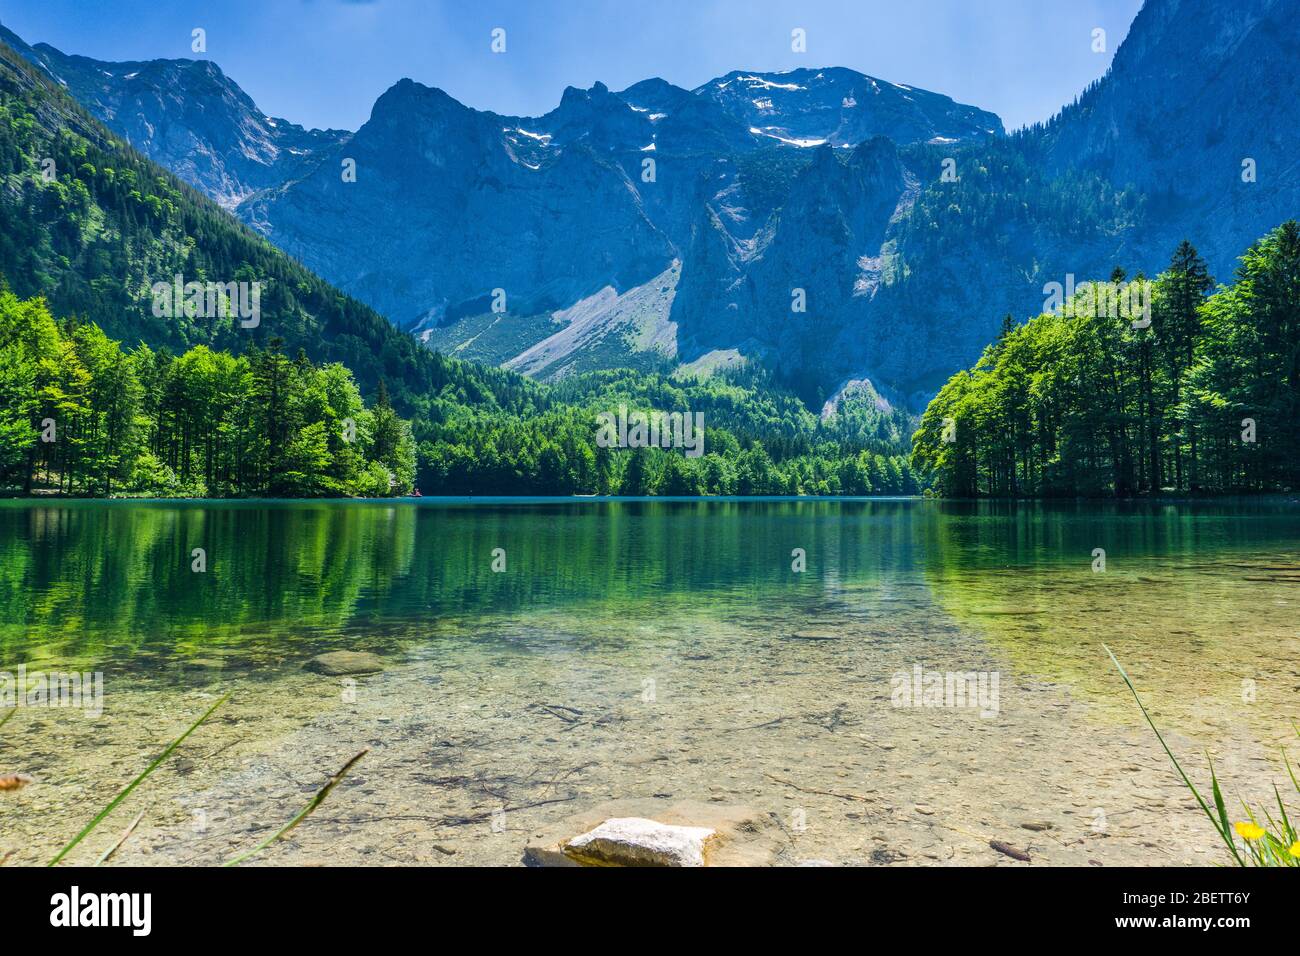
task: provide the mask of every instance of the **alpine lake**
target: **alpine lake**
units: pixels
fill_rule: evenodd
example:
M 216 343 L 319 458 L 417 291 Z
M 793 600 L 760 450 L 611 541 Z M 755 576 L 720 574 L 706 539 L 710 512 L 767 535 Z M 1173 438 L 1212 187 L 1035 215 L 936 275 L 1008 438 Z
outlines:
M 28 773 L 33 782 L 0 798 L 0 854 L 10 865 L 45 863 L 222 694 L 231 696 L 66 859 L 91 864 L 143 812 L 112 864 L 218 864 L 255 845 L 292 818 L 353 754 L 369 751 L 303 825 L 246 864 L 515 865 L 533 835 L 611 800 L 751 807 L 774 820 L 774 864 L 1027 865 L 989 844 L 997 840 L 1046 865 L 1211 864 L 1229 857 L 1179 778 L 1102 645 L 1114 651 L 1190 778 L 1208 793 L 1211 758 L 1230 807 L 1272 805 L 1300 742 L 1300 503 L 1282 500 L 1157 503 L 971 503 L 916 499 L 476 499 L 376 501 L 0 501 L 0 718 L 0 773 Z M 351 676 L 319 673 L 312 659 L 335 650 L 377 654 L 383 669 Z M 53 692 L 72 675 L 86 675 L 80 701 Z

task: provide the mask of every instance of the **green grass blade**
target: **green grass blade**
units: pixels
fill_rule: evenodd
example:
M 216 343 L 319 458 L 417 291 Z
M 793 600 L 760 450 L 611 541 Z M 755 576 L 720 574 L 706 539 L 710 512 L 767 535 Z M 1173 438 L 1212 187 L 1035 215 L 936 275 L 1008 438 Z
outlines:
M 1275 797 L 1279 808 L 1281 823 L 1281 832 L 1286 836 L 1293 836 L 1295 832 L 1288 817 L 1286 809 L 1280 796 L 1280 792 L 1275 784 Z
M 1186 785 L 1231 852 L 1238 865 L 1245 865 L 1231 836 L 1231 830 L 1216 818 L 1195 786 L 1190 780 L 1154 723 L 1125 670 L 1110 649 L 1103 643 L 1103 647 L 1116 667 L 1139 707 L 1144 718 L 1155 734 L 1160 743 Z M 1221 818 L 1226 822 L 1226 815 L 1223 811 L 1222 797 L 1218 790 L 1217 780 L 1214 784 L 1217 804 L 1220 810 Z
M 9 708 L 9 712 L 2 718 L 0 718 L 0 728 L 3 728 L 5 724 L 15 716 L 17 712 L 17 707 Z
M 1221 833 L 1226 835 L 1227 839 L 1235 845 L 1235 841 L 1232 836 L 1231 823 L 1226 813 L 1226 806 L 1212 761 L 1207 751 L 1206 757 L 1211 774 L 1213 799 L 1218 813 Z M 1248 816 L 1254 821 L 1249 809 L 1243 804 Z
M 226 862 L 223 866 L 235 866 L 266 848 L 283 837 L 296 827 L 321 805 L 332 790 L 337 786 L 356 763 L 368 753 L 369 747 L 354 755 L 339 771 L 338 770 L 313 797 L 303 809 L 281 829 L 264 841 L 248 851 Z
M 133 780 L 103 809 L 92 819 L 82 831 L 58 852 L 48 865 L 54 866 L 85 838 L 91 832 L 142 782 L 158 768 L 183 741 L 202 724 L 231 696 L 229 692 L 217 701 L 202 715 L 179 737 L 174 741 L 140 774 Z

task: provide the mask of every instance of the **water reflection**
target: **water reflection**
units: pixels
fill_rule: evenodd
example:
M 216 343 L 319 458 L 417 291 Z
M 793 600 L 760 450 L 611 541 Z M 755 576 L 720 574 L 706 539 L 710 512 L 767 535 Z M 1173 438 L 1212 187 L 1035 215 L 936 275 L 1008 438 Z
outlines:
M 1105 640 L 1135 665 L 1161 660 L 1164 692 L 1233 694 L 1239 682 L 1268 669 L 1290 673 L 1297 657 L 1293 599 L 1300 580 L 1300 509 L 1284 503 L 1236 502 L 1149 505 L 970 503 L 911 500 L 516 501 L 134 503 L 126 502 L 0 502 L 0 651 L 4 662 L 112 666 L 140 671 L 215 653 L 252 669 L 335 645 L 385 650 L 436 641 L 483 640 L 524 627 L 563 627 L 599 641 L 609 620 L 669 621 L 685 616 L 757 622 L 849 613 L 863 621 L 908 612 L 919 647 L 953 622 L 999 648 L 1017 669 L 1098 690 L 1098 641 Z M 1096 547 L 1106 550 L 1106 573 L 1091 571 Z M 194 548 L 206 551 L 207 572 L 192 571 Z M 796 547 L 807 553 L 806 573 L 791 570 Z M 505 551 L 505 572 L 491 570 L 497 548 Z M 1273 702 L 1290 709 L 1295 696 Z

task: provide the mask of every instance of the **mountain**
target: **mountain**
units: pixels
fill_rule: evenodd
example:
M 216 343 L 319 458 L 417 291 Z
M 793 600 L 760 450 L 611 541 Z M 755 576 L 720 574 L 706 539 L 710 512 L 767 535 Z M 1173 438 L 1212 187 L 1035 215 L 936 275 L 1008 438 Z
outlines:
M 19 37 L 0 25 L 0 40 L 39 67 L 105 124 L 150 159 L 184 179 L 224 207 L 232 208 L 252 193 L 292 178 L 309 156 L 347 140 L 346 131 L 305 129 L 288 121 L 265 116 L 243 90 L 210 61 L 185 59 L 110 63 L 63 53 L 45 43 L 29 46 Z
M 876 136 L 887 136 L 901 144 L 916 142 L 949 143 L 1003 134 L 1003 123 L 994 113 L 956 103 L 947 96 L 871 77 L 846 68 L 798 69 L 781 73 L 754 73 L 735 71 L 696 88 L 695 94 L 717 103 L 756 134 L 782 142 L 805 146 L 822 145 L 851 146 Z
M 1294 5 L 1280 0 L 1244 0 L 1228 5 L 1206 0 L 1164 0 L 1144 5 L 1106 76 L 1048 123 L 1024 134 L 1028 155 L 1056 174 L 1072 169 L 1096 172 L 1115 186 L 1132 188 L 1149 197 L 1152 215 L 1142 235 L 1133 237 L 1143 256 L 1165 253 L 1186 236 L 1193 236 L 1215 274 L 1226 279 L 1241 248 L 1300 209 L 1300 160 L 1295 131 L 1300 128 L 1300 85 L 1291 66 L 1300 61 L 1300 30 Z M 1255 181 L 1242 178 L 1249 159 Z
M 0 489 L 30 493 L 302 496 L 405 493 L 415 483 L 427 494 L 914 494 L 921 487 L 900 447 L 916 421 L 866 388 L 818 415 L 757 366 L 702 380 L 658 370 L 585 371 L 568 366 L 560 385 L 539 384 L 512 372 L 443 356 L 421 346 L 374 311 L 332 287 L 106 129 L 43 70 L 0 41 L 0 328 L 11 334 L 0 336 Z M 694 412 L 707 420 L 688 458 L 680 448 L 641 448 L 623 455 L 599 442 L 596 414 L 623 407 Z M 169 286 L 177 274 L 185 281 L 260 285 L 259 320 L 247 328 L 230 313 L 157 311 L 155 283 Z M 395 102 L 394 120 L 419 109 L 461 124 L 471 156 L 490 128 L 436 92 L 412 87 L 395 92 L 420 102 Z M 555 172 L 614 176 L 616 168 L 593 157 L 598 144 L 574 144 Z M 424 159 L 462 175 L 457 142 L 416 144 Z M 598 333 L 590 318 L 608 305 L 599 297 L 572 311 L 570 326 Z M 57 443 L 39 441 L 48 418 L 59 426 Z M 379 123 L 376 136 L 399 141 L 402 132 Z M 484 177 L 512 174 L 505 167 L 482 170 Z M 622 308 L 642 307 L 625 296 Z
M 266 349 L 278 339 L 290 356 L 301 350 L 317 363 L 339 362 L 351 369 L 364 389 L 373 395 L 385 380 L 396 403 L 407 411 L 432 409 L 445 399 L 492 407 L 526 407 L 536 390 L 529 381 L 507 372 L 452 360 L 423 348 L 366 305 L 339 292 L 187 185 L 142 156 L 98 122 L 44 72 L 0 42 L 0 275 L 17 297 L 45 297 L 53 314 L 96 323 L 111 338 L 179 353 L 199 344 L 236 353 Z M 247 328 L 233 318 L 160 310 L 152 292 L 156 282 L 170 285 L 178 274 L 185 281 L 260 284 L 259 321 Z
M 1167 267 L 1171 251 L 1186 238 L 1202 252 L 1215 278 L 1230 280 L 1240 250 L 1295 214 L 1300 205 L 1300 163 L 1291 131 L 1300 127 L 1300 80 L 1289 66 L 1300 52 L 1300 24 L 1286 0 L 1252 0 L 1227 6 L 1208 0 L 1147 0 L 1107 73 L 1051 120 L 1004 138 L 922 154 L 914 150 L 926 182 L 907 216 L 890 231 L 890 277 L 839 330 L 838 350 L 878 381 L 895 386 L 917 406 L 933 394 L 953 369 L 969 365 L 998 333 L 1001 315 L 1021 320 L 1045 309 L 1045 283 L 1108 277 L 1115 266 L 1152 277 Z M 959 178 L 947 183 L 935 175 L 944 157 L 953 158 Z M 1255 160 L 1256 182 L 1242 181 L 1245 159 Z
M 825 333 L 857 297 L 870 293 L 873 252 L 880 250 L 894 216 L 902 214 L 914 197 L 917 182 L 892 141 L 880 135 L 845 152 L 824 144 L 812 151 L 811 161 L 796 171 L 778 207 L 764 218 L 763 227 L 747 240 L 710 205 L 699 218 L 684 260 L 677 310 L 679 354 L 684 361 L 714 363 L 719 355 L 764 355 L 775 368 L 790 374 L 824 366 Z
M 379 98 L 368 121 L 354 134 L 313 141 L 298 160 L 257 181 L 238 171 L 227 174 L 247 188 L 235 213 L 284 250 L 440 351 L 552 380 L 614 366 L 657 370 L 665 361 L 697 374 L 759 361 L 817 408 L 865 382 L 892 401 L 920 408 L 955 369 L 970 365 L 1010 313 L 1017 321 L 1043 310 L 1047 283 L 1161 270 L 1176 242 L 1187 237 L 1202 250 L 1215 276 L 1227 278 L 1237 250 L 1293 214 L 1299 201 L 1292 129 L 1300 127 L 1300 82 L 1289 66 L 1300 50 L 1300 26 L 1285 0 L 1147 0 L 1107 74 L 1050 121 L 1005 136 L 997 116 L 937 94 L 832 67 L 776 73 L 735 71 L 690 91 L 653 77 L 615 93 L 602 84 L 564 91 L 556 108 L 541 117 L 509 117 L 471 109 L 437 90 L 403 79 Z M 217 106 L 237 128 L 255 107 L 234 93 Z M 78 93 L 115 129 L 125 121 L 88 93 Z M 174 154 L 163 162 L 214 193 Z M 178 96 L 199 79 L 179 71 Z M 51 71 L 63 61 L 38 46 Z M 355 162 L 355 183 L 344 178 L 348 160 Z M 1242 181 L 1245 160 L 1257 175 Z
M 441 92 L 404 79 L 382 95 L 356 134 L 305 130 L 265 116 L 213 63 L 172 59 L 119 65 L 65 55 L 43 44 L 29 48 L 10 33 L 10 40 L 120 135 L 237 214 L 287 252 L 439 349 L 548 378 L 622 364 L 651 370 L 680 351 L 697 360 L 715 335 L 693 319 L 707 304 L 675 304 L 684 261 L 700 265 L 699 223 L 706 210 L 726 226 L 728 241 L 766 249 L 769 222 L 784 191 L 812 157 L 814 141 L 848 145 L 886 131 L 895 142 L 979 140 L 1002 132 L 996 117 L 935 94 L 887 84 L 848 70 L 732 74 L 692 92 L 652 78 L 616 94 L 599 82 L 588 90 L 566 89 L 557 108 L 539 118 L 507 117 L 467 108 Z M 770 85 L 772 103 L 745 105 L 736 99 L 740 89 Z M 769 335 L 748 336 L 757 355 Z M 355 182 L 342 174 L 345 163 L 355 164 Z M 690 288 L 708 287 L 710 277 L 700 275 Z M 787 225 L 778 244 L 789 244 L 793 226 Z
M 567 95 L 559 115 L 536 131 L 519 121 L 469 109 L 442 92 L 405 79 L 379 98 L 367 123 L 303 177 L 246 201 L 239 213 L 280 246 L 406 327 L 427 328 L 448 324 L 466 316 L 492 313 L 495 298 L 511 317 L 526 317 L 566 308 L 607 286 L 624 290 L 644 283 L 665 270 L 672 257 L 672 244 L 647 217 L 616 145 L 639 116 L 613 97 L 591 104 Z M 586 135 L 555 146 L 549 140 L 573 135 L 572 113 L 579 113 Z M 356 181 L 345 181 L 341 171 L 346 158 L 356 163 Z
M 469 109 L 437 90 L 404 79 L 384 94 L 358 132 L 301 178 L 248 199 L 237 212 L 280 246 L 440 349 L 548 377 L 613 365 L 651 367 L 681 348 L 675 286 L 688 263 L 697 219 L 706 207 L 727 218 L 732 237 L 748 243 L 764 222 L 764 185 L 747 157 L 776 148 L 810 155 L 773 161 L 781 176 L 791 176 L 811 155 L 779 136 L 748 126 L 731 100 L 649 79 L 617 94 L 598 82 L 590 90 L 566 89 L 556 110 L 536 118 L 505 117 Z M 1001 133 L 996 118 L 937 96 L 890 88 L 889 96 L 845 111 L 864 118 L 853 124 L 826 115 L 821 103 L 864 76 L 831 70 L 835 83 L 808 76 L 816 95 L 789 97 L 772 116 L 800 132 L 824 125 L 826 136 L 844 139 L 858 129 L 888 128 L 902 142 L 913 136 L 953 140 Z M 346 158 L 356 161 L 356 182 L 344 181 L 339 169 Z M 505 292 L 493 310 L 493 289 Z
M 1254 0 L 1229 6 L 1206 0 L 1147 0 L 1107 74 L 1050 121 L 1003 137 L 899 146 L 899 155 L 915 191 L 902 190 L 882 244 L 859 246 L 860 280 L 851 295 L 829 283 L 807 301 L 817 327 L 803 341 L 806 354 L 797 355 L 768 329 L 760 344 L 779 353 L 776 362 L 797 367 L 794 379 L 810 399 L 857 378 L 867 378 L 895 400 L 920 408 L 956 369 L 970 365 L 997 335 L 1004 315 L 1020 321 L 1045 309 L 1047 284 L 1108 277 L 1115 267 L 1153 277 L 1165 268 L 1177 243 L 1187 238 L 1203 253 L 1214 277 L 1229 280 L 1240 250 L 1300 210 L 1300 165 L 1291 131 L 1300 127 L 1300 80 L 1288 66 L 1300 51 L 1300 25 L 1285 0 Z M 743 344 L 763 316 L 795 330 L 809 320 L 789 313 L 789 294 L 752 298 L 761 283 L 730 276 L 722 300 L 704 300 L 695 312 L 755 317 L 715 331 Z M 805 284 L 812 264 L 835 259 L 836 247 L 820 240 L 819 220 L 804 220 L 805 266 L 791 265 L 786 287 Z M 752 259 L 742 273 L 768 270 L 767 260 L 733 234 L 733 255 L 706 258 L 710 270 Z M 1255 182 L 1243 181 L 1244 160 L 1254 159 Z M 683 268 L 683 287 L 697 276 L 689 258 Z M 677 310 L 692 311 L 690 298 L 678 291 Z M 732 346 L 753 353 L 755 342 Z

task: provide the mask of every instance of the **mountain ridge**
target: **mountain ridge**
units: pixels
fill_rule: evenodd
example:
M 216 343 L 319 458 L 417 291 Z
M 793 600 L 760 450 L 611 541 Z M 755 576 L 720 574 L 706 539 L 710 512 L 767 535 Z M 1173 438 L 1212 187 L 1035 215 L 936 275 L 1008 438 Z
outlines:
M 414 481 L 430 494 L 907 494 L 920 490 L 900 447 L 915 419 L 860 392 L 821 419 L 757 368 L 705 382 L 660 368 L 592 372 L 566 364 L 562 386 L 545 386 L 507 370 L 456 360 L 426 349 L 365 305 L 341 293 L 115 135 L 43 71 L 0 41 L 0 317 L 11 335 L 0 344 L 0 488 L 33 492 L 166 495 L 381 495 L 406 493 Z M 708 416 L 709 448 L 694 458 L 662 446 L 622 456 L 601 445 L 592 424 L 598 413 L 624 405 L 642 409 L 689 409 Z M 157 287 L 175 280 L 213 286 L 257 284 L 261 307 L 248 316 L 187 298 L 182 310 L 157 307 Z M 575 334 L 601 339 L 603 297 L 569 315 Z M 59 442 L 53 449 L 39 439 L 49 420 L 57 423 Z M 356 426 L 357 448 L 350 447 L 348 419 Z
M 1296 161 L 1287 150 L 1285 130 L 1300 126 L 1298 83 L 1277 64 L 1300 53 L 1300 31 L 1279 0 L 1246 0 L 1227 11 L 1206 0 L 1148 0 L 1107 72 L 1050 121 L 1005 135 L 997 116 L 943 96 L 835 66 L 769 73 L 736 70 L 687 91 L 656 76 L 615 92 L 602 83 L 564 90 L 557 107 L 539 117 L 510 117 L 466 106 L 442 91 L 405 78 L 389 87 L 358 132 L 312 150 L 283 181 L 244 195 L 234 212 L 290 253 L 443 352 L 483 357 L 549 379 L 583 368 L 653 366 L 665 359 L 697 370 L 750 361 L 771 365 L 816 408 L 844 381 L 868 380 L 892 401 L 921 406 L 954 369 L 969 365 L 1008 313 L 1019 319 L 1042 310 L 1044 285 L 1071 275 L 1105 277 L 1114 269 L 1155 272 L 1178 239 L 1193 238 L 1217 275 L 1230 270 L 1240 247 L 1287 217 L 1300 202 Z M 858 148 L 880 136 L 891 143 L 896 171 L 871 182 L 834 186 Z M 1255 159 L 1261 175 L 1253 193 L 1241 190 L 1241 163 Z M 347 157 L 357 161 L 357 182 L 341 182 L 338 167 Z
M 301 349 L 317 363 L 340 362 L 352 370 L 365 390 L 374 395 L 383 381 L 405 410 L 433 407 L 445 390 L 491 406 L 525 402 L 531 383 L 503 370 L 474 367 L 425 350 L 363 303 L 343 295 L 215 205 L 212 201 L 147 159 L 106 128 L 44 72 L 0 40 L 0 108 L 6 120 L 0 127 L 0 274 L 18 297 L 45 297 L 52 312 L 97 324 L 110 338 L 179 352 L 199 345 L 236 352 L 270 348 L 277 339 L 291 352 Z M 151 298 L 152 285 L 178 275 L 184 280 L 259 283 L 263 292 L 257 321 L 246 328 L 227 317 L 160 312 Z
M 311 129 L 262 113 L 250 97 L 211 60 L 182 59 L 110 62 L 64 53 L 46 43 L 29 44 L 0 24 L 0 39 L 29 61 L 37 65 L 107 125 L 144 154 L 194 185 L 224 208 L 231 209 L 254 192 L 293 177 L 294 170 L 313 153 L 346 140 L 349 131 Z

